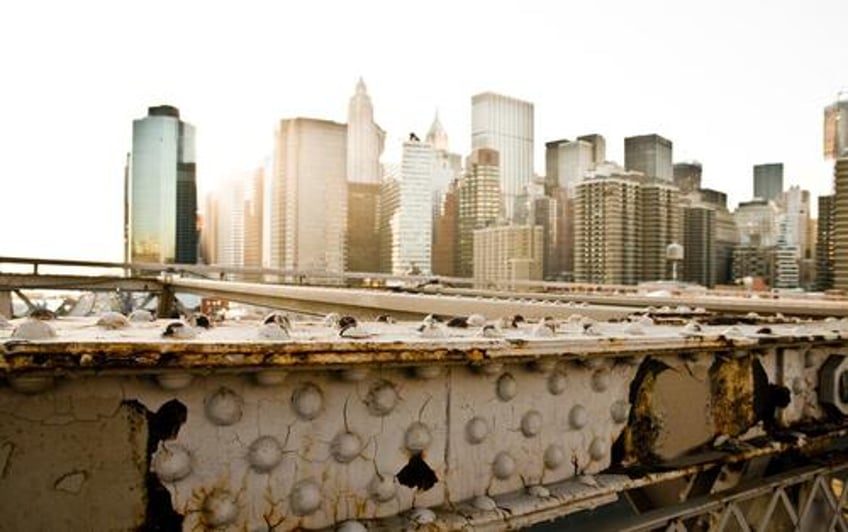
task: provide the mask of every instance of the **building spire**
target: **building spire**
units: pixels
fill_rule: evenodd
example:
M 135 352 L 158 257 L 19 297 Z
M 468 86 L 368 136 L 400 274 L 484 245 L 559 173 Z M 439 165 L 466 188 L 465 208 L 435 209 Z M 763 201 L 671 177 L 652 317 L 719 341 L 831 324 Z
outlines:
M 427 142 L 431 144 L 435 149 L 447 151 L 448 149 L 448 137 L 446 132 L 440 121 L 438 107 L 435 113 L 434 119 L 426 137 Z
M 358 81 L 356 87 L 356 93 L 357 95 L 362 94 L 367 94 L 367 89 L 363 79 L 362 76 L 359 76 Z

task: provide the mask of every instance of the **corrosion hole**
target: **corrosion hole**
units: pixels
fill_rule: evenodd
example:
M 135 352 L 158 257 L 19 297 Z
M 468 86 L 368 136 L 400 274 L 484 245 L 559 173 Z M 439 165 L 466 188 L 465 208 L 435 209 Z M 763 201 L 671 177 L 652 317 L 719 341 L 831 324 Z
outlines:
M 416 488 L 422 491 L 428 490 L 435 485 L 438 480 L 435 473 L 424 460 L 421 453 L 413 453 L 409 461 L 396 476 L 400 484 L 412 488 Z
M 176 399 L 172 399 L 161 406 L 155 414 L 148 413 L 148 428 L 149 432 L 148 445 L 148 455 L 152 455 L 156 451 L 159 441 L 175 439 L 181 426 L 187 420 L 187 409 L 183 403 Z
M 147 448 L 145 468 L 146 508 L 143 522 L 138 529 L 142 531 L 166 531 L 182 529 L 183 517 L 173 507 L 170 493 L 162 483 L 158 476 L 151 469 L 151 460 L 158 447 L 160 441 L 173 439 L 177 436 L 181 426 L 187 420 L 187 409 L 185 405 L 176 399 L 172 399 L 161 406 L 156 413 L 148 411 L 138 400 L 126 401 L 122 403 L 147 421 Z

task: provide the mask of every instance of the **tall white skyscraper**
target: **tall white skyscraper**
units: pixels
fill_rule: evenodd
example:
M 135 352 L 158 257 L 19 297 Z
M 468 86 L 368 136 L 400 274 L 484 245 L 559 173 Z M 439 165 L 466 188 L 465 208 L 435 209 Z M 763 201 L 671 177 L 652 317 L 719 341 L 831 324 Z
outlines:
M 382 251 L 383 259 L 382 269 L 396 275 L 412 273 L 429 274 L 431 270 L 432 229 L 431 219 L 433 207 L 432 183 L 436 164 L 436 151 L 429 143 L 412 140 L 403 144 L 402 161 L 399 170 L 391 171 L 384 183 L 381 212 L 383 218 L 381 224 L 383 242 Z
M 586 173 L 595 168 L 594 161 L 594 148 L 591 143 L 580 140 L 564 143 L 558 145 L 558 184 L 560 188 L 572 191 L 579 182 L 584 179 Z
M 346 153 L 347 125 L 319 119 L 296 118 L 282 120 L 276 134 L 274 173 L 271 186 L 271 266 L 276 268 L 344 272 L 345 260 L 345 239 L 347 208 Z
M 519 202 L 527 184 L 532 180 L 534 173 L 534 107 L 532 103 L 506 96 L 487 92 L 472 96 L 472 150 L 480 148 L 491 148 L 499 151 L 501 167 L 501 189 L 504 196 L 507 218 L 514 221 Z
M 351 182 L 377 184 L 381 181 L 381 168 L 379 160 L 384 148 L 385 133 L 373 120 L 373 107 L 364 82 L 361 77 L 357 83 L 355 95 L 350 98 L 348 113 L 347 142 L 347 180 Z
M 244 265 L 244 215 L 245 179 L 243 175 L 226 181 L 219 186 L 215 195 L 216 207 L 214 220 L 209 221 L 215 224 L 216 244 L 215 254 L 216 263 L 223 266 L 240 267 Z

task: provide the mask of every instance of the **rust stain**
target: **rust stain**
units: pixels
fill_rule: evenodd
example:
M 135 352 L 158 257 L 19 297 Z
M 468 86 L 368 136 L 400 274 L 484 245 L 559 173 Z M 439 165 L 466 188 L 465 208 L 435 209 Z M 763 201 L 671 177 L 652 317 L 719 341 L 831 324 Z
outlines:
M 752 361 L 751 355 L 738 358 L 718 358 L 710 370 L 712 405 L 712 415 L 717 433 L 732 436 L 740 435 L 756 422 L 754 408 L 754 385 Z

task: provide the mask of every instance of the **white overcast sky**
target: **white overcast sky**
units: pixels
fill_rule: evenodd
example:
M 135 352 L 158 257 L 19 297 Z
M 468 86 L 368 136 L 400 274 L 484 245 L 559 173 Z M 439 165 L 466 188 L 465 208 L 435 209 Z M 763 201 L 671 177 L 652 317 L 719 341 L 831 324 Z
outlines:
M 306 1 L 298 2 L 66 1 L 10 0 L 0 4 L 0 127 L 0 255 L 121 260 L 122 176 L 125 154 L 130 148 L 132 119 L 144 116 L 149 105 L 168 103 L 179 107 L 183 118 L 197 126 L 198 180 L 203 189 L 236 172 L 249 170 L 271 153 L 274 125 L 281 117 L 306 116 L 345 121 L 348 101 L 361 74 L 369 87 L 377 121 L 391 137 L 384 161 L 398 160 L 397 142 L 410 131 L 425 132 L 438 107 L 453 150 L 467 155 L 470 144 L 470 96 L 488 90 L 529 100 L 536 105 L 536 173 L 544 173 L 543 145 L 548 140 L 598 132 L 607 138 L 608 158 L 622 162 L 624 136 L 656 132 L 674 141 L 674 160 L 698 159 L 704 166 L 704 186 L 728 191 L 732 206 L 752 196 L 752 164 L 784 161 L 787 185 L 798 184 L 817 195 L 830 192 L 831 177 L 822 157 L 822 110 L 848 82 L 848 0 L 630 1 Z

